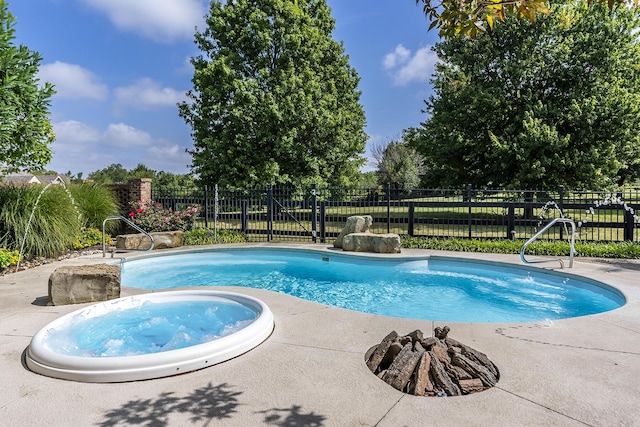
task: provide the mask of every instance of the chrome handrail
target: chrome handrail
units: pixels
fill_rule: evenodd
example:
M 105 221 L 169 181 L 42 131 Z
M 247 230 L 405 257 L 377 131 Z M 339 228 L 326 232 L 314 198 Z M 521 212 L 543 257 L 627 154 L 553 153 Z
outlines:
M 151 243 L 149 249 L 124 249 L 127 251 L 149 251 L 154 249 L 155 243 L 153 236 L 149 233 L 137 225 L 127 218 L 120 215 L 106 217 L 103 222 L 102 227 L 102 239 L 103 253 L 103 257 L 106 257 L 106 246 L 105 229 L 105 225 L 107 221 L 114 220 L 119 220 L 123 221 L 136 230 L 150 238 Z
M 527 247 L 530 244 L 534 241 L 542 234 L 558 222 L 571 224 L 572 231 L 571 236 L 570 248 L 569 263 L 569 268 L 573 268 L 573 260 L 575 252 L 575 241 L 576 227 L 575 223 L 572 219 L 568 218 L 559 217 L 554 219 L 550 222 L 544 227 L 533 235 L 530 239 L 525 242 L 521 248 L 520 252 L 520 256 L 523 263 L 528 264 L 546 262 L 549 260 L 531 261 L 527 261 L 524 254 Z M 563 259 L 555 259 L 560 262 L 561 268 L 564 268 L 564 264 Z

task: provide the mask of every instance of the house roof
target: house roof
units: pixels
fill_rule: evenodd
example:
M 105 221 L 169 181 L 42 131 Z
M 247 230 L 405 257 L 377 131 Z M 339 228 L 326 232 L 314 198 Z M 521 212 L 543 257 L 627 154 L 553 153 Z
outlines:
M 66 176 L 62 175 L 36 175 L 28 173 L 12 173 L 5 176 L 1 178 L 1 181 L 5 183 L 24 184 L 46 184 L 51 183 L 58 184 L 67 181 Z
M 35 175 L 26 173 L 15 173 L 9 174 L 3 177 L 2 181 L 6 183 L 31 184 L 40 183 L 40 181 Z

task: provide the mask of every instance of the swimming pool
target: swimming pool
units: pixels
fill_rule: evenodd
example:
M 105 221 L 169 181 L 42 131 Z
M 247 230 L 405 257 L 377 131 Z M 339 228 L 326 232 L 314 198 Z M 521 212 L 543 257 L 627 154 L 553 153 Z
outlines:
M 417 258 L 402 258 L 355 256 L 323 251 L 270 248 L 236 248 L 220 250 L 194 251 L 136 259 L 125 262 L 122 269 L 122 285 L 152 290 L 157 289 L 199 286 L 238 286 L 264 289 L 284 293 L 311 301 L 357 311 L 396 317 L 455 322 L 516 322 L 560 319 L 604 312 L 623 306 L 626 300 L 618 290 L 599 282 L 573 275 L 557 273 L 535 268 L 441 257 Z

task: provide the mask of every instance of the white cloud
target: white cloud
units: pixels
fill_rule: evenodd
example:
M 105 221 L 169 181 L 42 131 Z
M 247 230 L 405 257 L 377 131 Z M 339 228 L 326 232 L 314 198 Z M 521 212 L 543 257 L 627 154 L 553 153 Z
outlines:
M 102 131 L 82 122 L 70 120 L 53 123 L 53 127 L 56 134 L 56 140 L 51 147 L 54 153 L 52 161 L 48 168 L 63 173 L 70 171 L 74 173 L 81 172 L 85 174 L 102 169 L 112 164 L 119 163 L 126 169 L 134 168 L 139 162 L 152 169 L 168 171 L 176 173 L 188 173 L 191 157 L 183 147 L 161 138 L 154 138 L 147 132 L 122 123 L 110 124 Z
M 52 123 L 56 136 L 56 140 L 51 146 L 53 153 L 53 158 L 48 168 L 63 173 L 70 170 L 74 173 L 81 172 L 88 172 L 101 169 L 113 163 L 117 162 L 114 156 L 109 153 L 101 153 L 101 145 L 103 137 L 100 131 L 84 123 L 71 120 L 60 122 Z
M 56 141 L 62 141 L 66 144 L 80 144 L 90 142 L 95 142 L 99 141 L 101 137 L 99 131 L 92 127 L 81 122 L 71 120 L 68 121 L 53 123 L 53 128 L 56 135 Z
M 146 132 L 122 123 L 117 124 L 110 124 L 102 136 L 103 142 L 107 145 L 115 147 L 128 148 L 151 145 L 153 140 L 150 134 Z
M 125 87 L 120 87 L 115 89 L 115 94 L 117 102 L 124 105 L 132 106 L 144 109 L 169 106 L 174 107 L 179 102 L 187 100 L 186 91 L 180 91 L 167 87 L 163 87 L 158 83 L 148 78 L 144 78 L 139 80 L 133 85 Z
M 78 65 L 57 61 L 50 64 L 45 64 L 41 66 L 38 73 L 38 77 L 42 83 L 49 82 L 55 85 L 56 96 L 63 98 L 86 98 L 98 100 L 103 100 L 107 98 L 108 94 L 108 89 L 106 85 L 99 82 L 98 77 L 88 70 Z
M 413 81 L 423 82 L 427 82 L 434 71 L 435 65 L 438 59 L 436 54 L 432 51 L 430 46 L 424 47 L 413 53 L 399 44 L 392 53 L 386 55 L 383 62 L 386 69 L 390 70 L 395 84 L 401 86 L 405 85 Z
M 388 69 L 394 68 L 398 65 L 403 64 L 408 60 L 411 54 L 411 51 L 407 49 L 401 44 L 396 47 L 396 49 L 391 53 L 385 55 L 383 62 L 385 68 Z
M 111 22 L 118 28 L 124 31 L 136 33 L 153 40 L 163 42 L 168 42 L 178 39 L 189 39 L 193 38 L 196 26 L 203 27 L 206 10 L 203 0 L 82 0 L 87 4 L 106 14 Z
M 158 170 L 165 170 L 180 171 L 176 173 L 186 173 L 192 160 L 191 156 L 187 153 L 185 148 L 176 144 L 172 144 L 164 141 L 163 143 L 157 144 L 148 149 L 146 158 L 153 167 L 151 168 Z

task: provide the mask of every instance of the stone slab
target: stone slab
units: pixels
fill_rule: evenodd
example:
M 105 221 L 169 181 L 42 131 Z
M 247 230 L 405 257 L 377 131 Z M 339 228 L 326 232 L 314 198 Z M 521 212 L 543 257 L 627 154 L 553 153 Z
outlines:
M 363 215 L 361 216 L 351 216 L 347 218 L 346 224 L 334 242 L 334 247 L 338 248 L 342 248 L 343 241 L 344 237 L 350 234 L 355 233 L 365 233 L 369 232 L 369 227 L 373 224 L 373 220 L 372 216 L 368 215 Z
M 106 264 L 98 264 L 96 265 L 74 266 L 63 266 L 58 268 L 50 275 L 48 284 L 49 296 L 48 304 L 55 305 L 62 305 L 104 301 L 120 297 L 121 270 L 119 266 Z
M 391 233 L 387 234 L 357 233 L 352 233 L 345 236 L 342 243 L 342 249 L 345 251 L 366 252 L 383 253 L 401 253 L 401 243 L 399 235 Z
M 154 249 L 161 249 L 176 248 L 184 245 L 183 231 L 168 231 L 166 232 L 153 232 L 149 233 L 154 239 Z M 116 238 L 116 249 L 137 250 L 148 250 L 151 245 L 150 239 L 144 234 L 140 233 L 141 234 L 134 234 L 118 235 Z

